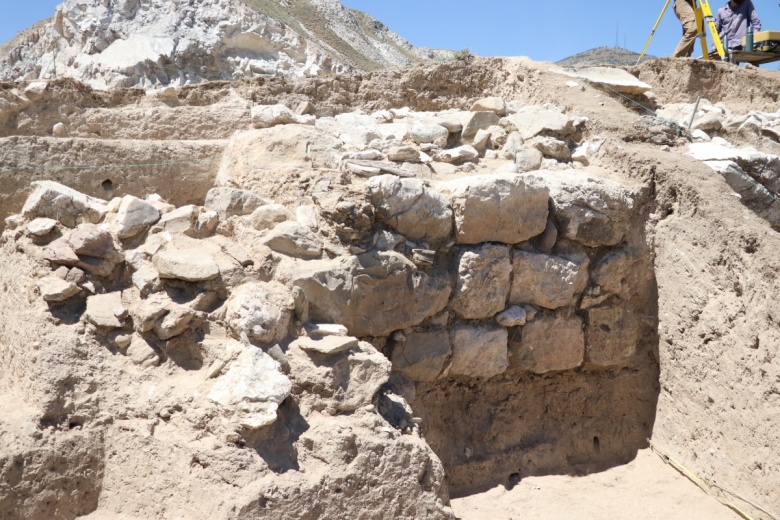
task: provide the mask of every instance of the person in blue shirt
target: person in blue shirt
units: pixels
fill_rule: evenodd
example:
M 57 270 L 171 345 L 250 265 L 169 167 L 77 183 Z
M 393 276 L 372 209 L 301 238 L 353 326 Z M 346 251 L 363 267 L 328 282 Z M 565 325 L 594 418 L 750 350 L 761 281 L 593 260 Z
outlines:
M 748 26 L 748 21 L 753 27 L 753 31 L 757 32 L 761 30 L 761 22 L 753 5 L 751 0 L 731 0 L 718 10 L 715 21 L 716 28 L 724 48 L 728 50 L 743 50 L 742 41 L 743 37 L 747 34 Z

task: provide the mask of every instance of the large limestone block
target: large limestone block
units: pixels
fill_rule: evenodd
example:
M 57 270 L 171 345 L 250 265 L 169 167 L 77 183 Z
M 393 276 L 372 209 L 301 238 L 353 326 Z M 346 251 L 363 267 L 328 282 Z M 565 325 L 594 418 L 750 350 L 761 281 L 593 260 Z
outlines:
M 227 187 L 218 187 L 210 189 L 207 194 L 204 205 L 205 208 L 216 212 L 223 218 L 229 217 L 234 215 L 241 216 L 250 214 L 259 207 L 268 203 L 267 200 L 253 192 L 246 190 Z
M 526 174 L 529 183 L 548 187 L 553 204 L 552 212 L 560 225 L 561 237 L 578 241 L 587 246 L 615 245 L 623 241 L 629 230 L 631 219 L 635 216 L 637 207 L 635 200 L 636 194 L 626 186 L 613 180 L 581 170 L 568 170 Z
M 214 257 L 203 249 L 183 249 L 169 248 L 154 255 L 153 264 L 159 274 L 160 278 L 167 278 L 178 279 L 193 282 L 210 280 L 219 276 L 219 267 Z
M 208 399 L 220 406 L 227 419 L 247 428 L 257 429 L 276 421 L 278 406 L 290 393 L 292 386 L 291 382 L 282 372 L 279 363 L 259 348 L 234 343 L 232 349 L 238 349 L 240 353 L 219 378 L 208 393 Z
M 237 338 L 256 341 L 262 344 L 274 343 L 282 340 L 287 334 L 295 304 L 291 292 L 281 284 L 274 282 L 257 282 L 241 285 L 233 290 L 226 304 L 226 315 L 225 320 L 229 328 Z
M 451 353 L 451 347 L 449 334 L 441 331 L 423 332 L 407 334 L 404 341 L 396 343 L 393 349 L 392 358 L 393 369 L 400 372 L 409 379 L 413 381 L 432 381 L 438 378 L 444 370 Z
M 588 340 L 587 353 L 587 360 L 592 364 L 604 367 L 629 366 L 632 358 L 637 351 L 642 340 L 642 327 L 641 318 L 626 305 L 617 305 L 610 307 L 599 307 L 588 310 L 588 323 L 587 336 Z
M 512 269 L 514 274 L 509 299 L 512 303 L 537 305 L 549 309 L 555 309 L 572 303 L 575 297 L 580 294 L 586 288 L 588 281 L 588 267 L 589 261 L 586 255 L 572 255 L 567 258 L 526 251 L 515 250 L 513 254 Z
M 478 319 L 491 317 L 504 310 L 509 292 L 512 267 L 509 250 L 507 246 L 487 244 L 482 246 L 466 248 L 460 251 L 458 258 L 458 269 L 456 285 L 450 303 L 450 308 L 460 317 L 466 319 Z
M 408 238 L 415 240 L 423 240 L 432 244 L 439 244 L 447 241 L 452 233 L 452 212 L 447 199 L 427 188 L 420 179 L 402 179 L 392 175 L 382 175 L 370 179 L 367 184 L 372 203 L 376 207 L 378 220 L 389 225 Z
M 512 244 L 524 241 L 543 232 L 547 223 L 549 190 L 541 184 L 533 184 L 524 177 L 516 174 L 498 174 L 465 177 L 440 184 L 441 191 L 450 197 L 455 217 L 456 231 L 456 242 L 463 244 L 477 244 L 483 242 L 500 242 Z
M 303 125 L 283 125 L 272 128 L 239 132 L 233 135 L 226 146 L 217 176 L 217 185 L 243 187 L 266 185 L 272 180 L 277 179 L 281 182 L 286 178 L 285 173 L 307 171 L 313 167 L 325 165 L 331 152 L 343 145 L 339 140 L 315 127 Z
M 578 316 L 566 317 L 558 317 L 550 315 L 543 315 L 528 323 L 523 327 L 519 342 L 516 335 L 512 334 L 509 343 L 511 366 L 540 374 L 552 371 L 569 370 L 580 366 L 584 361 L 585 343 L 581 320 Z
M 279 280 L 284 279 L 303 290 L 309 303 L 309 312 L 313 320 L 341 324 L 347 327 L 351 335 L 358 337 L 387 335 L 393 331 L 416 325 L 445 308 L 451 292 L 450 282 L 446 276 L 419 271 L 413 263 L 402 255 L 392 251 L 366 253 L 358 256 L 328 260 L 317 260 L 280 267 Z
M 159 210 L 149 203 L 131 195 L 128 195 L 122 198 L 116 218 L 116 228 L 117 236 L 121 239 L 129 238 L 139 234 L 145 230 L 160 219 L 160 214 Z
M 498 326 L 489 326 L 465 324 L 454 326 L 451 331 L 452 359 L 449 375 L 487 378 L 504 372 L 508 367 L 508 334 L 505 328 Z
M 320 241 L 310 228 L 295 221 L 285 221 L 278 224 L 263 238 L 261 242 L 272 250 L 289 256 L 308 259 L 319 258 L 322 253 L 322 245 Z
M 632 257 L 629 251 L 625 249 L 617 249 L 610 252 L 600 259 L 598 263 L 592 270 L 592 283 L 599 286 L 602 294 L 606 293 L 621 296 L 628 293 L 633 288 L 631 283 L 636 275 L 635 265 L 637 261 L 636 257 Z
M 106 216 L 107 208 L 105 201 L 91 197 L 56 182 L 50 181 L 38 181 L 31 183 L 33 190 L 25 202 L 22 212 L 26 218 L 31 219 L 42 217 L 54 219 L 68 227 L 74 227 L 80 223 L 98 223 Z
M 521 107 L 516 113 L 507 116 L 508 120 L 516 127 L 523 139 L 529 139 L 537 135 L 544 133 L 550 133 L 557 137 L 562 138 L 572 134 L 575 128 L 573 123 L 568 116 L 557 111 L 533 105 Z

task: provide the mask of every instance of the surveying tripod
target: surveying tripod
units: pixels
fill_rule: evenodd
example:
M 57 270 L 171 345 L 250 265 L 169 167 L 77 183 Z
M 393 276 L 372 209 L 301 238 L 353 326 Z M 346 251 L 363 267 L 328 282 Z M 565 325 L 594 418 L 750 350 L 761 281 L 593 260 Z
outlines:
M 706 22 L 712 36 L 718 54 L 723 61 L 727 60 L 726 51 L 721 41 L 715 25 L 715 21 L 708 0 L 693 0 L 693 5 L 697 28 L 697 37 L 701 42 L 703 57 L 706 61 L 711 58 L 707 46 L 706 32 L 704 27 Z M 647 49 L 671 1 L 667 0 L 635 65 L 639 64 Z

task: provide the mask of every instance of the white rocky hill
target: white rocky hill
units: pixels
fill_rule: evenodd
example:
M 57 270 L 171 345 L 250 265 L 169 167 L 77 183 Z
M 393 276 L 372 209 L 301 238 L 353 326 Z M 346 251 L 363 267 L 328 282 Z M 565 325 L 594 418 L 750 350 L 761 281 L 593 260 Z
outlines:
M 406 65 L 449 53 L 415 47 L 367 14 L 346 8 L 336 0 L 65 0 L 50 18 L 19 34 L 0 49 L 0 80 L 72 78 L 96 88 L 194 84 L 206 80 L 235 79 L 277 75 L 315 76 L 325 72 L 341 72 L 349 70 L 373 70 L 385 67 Z

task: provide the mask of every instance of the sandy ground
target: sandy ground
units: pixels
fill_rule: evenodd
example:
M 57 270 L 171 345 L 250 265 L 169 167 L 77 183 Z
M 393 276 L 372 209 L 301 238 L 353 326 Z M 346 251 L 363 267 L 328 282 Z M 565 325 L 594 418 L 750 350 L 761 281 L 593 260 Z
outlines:
M 740 516 L 704 492 L 647 448 L 639 452 L 635 460 L 624 466 L 616 467 L 604 472 L 583 477 L 559 476 L 529 477 L 524 479 L 509 492 L 502 485 L 483 493 L 451 501 L 453 509 L 462 520 L 518 520 L 523 519 L 570 520 L 604 519 L 617 520 L 671 520 L 675 519 L 740 520 Z

